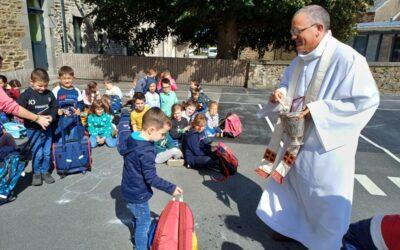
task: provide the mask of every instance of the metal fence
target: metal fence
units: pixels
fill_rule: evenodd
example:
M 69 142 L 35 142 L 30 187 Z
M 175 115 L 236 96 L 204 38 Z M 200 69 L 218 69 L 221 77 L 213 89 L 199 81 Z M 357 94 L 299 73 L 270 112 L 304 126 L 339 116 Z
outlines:
M 100 80 L 107 76 L 120 81 L 129 81 L 136 76 L 145 72 L 148 67 L 154 67 L 160 72 L 167 69 L 171 72 L 177 83 L 184 84 L 189 83 L 190 79 L 195 79 L 207 84 L 217 85 L 236 86 L 242 87 L 246 85 L 246 78 L 248 74 L 248 62 L 241 60 L 201 59 L 187 58 L 144 57 L 130 56 L 103 55 L 95 54 L 77 54 L 65 53 L 60 56 L 58 63 L 58 68 L 63 65 L 71 66 L 74 69 L 75 75 L 78 79 L 91 79 Z

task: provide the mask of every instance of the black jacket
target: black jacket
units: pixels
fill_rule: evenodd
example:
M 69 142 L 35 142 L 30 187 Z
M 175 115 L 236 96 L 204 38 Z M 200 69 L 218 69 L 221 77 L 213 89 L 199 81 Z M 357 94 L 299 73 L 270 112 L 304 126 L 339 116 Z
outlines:
M 28 88 L 22 93 L 17 101 L 19 105 L 25 108 L 29 111 L 35 114 L 46 115 L 50 115 L 53 119 L 54 122 L 57 117 L 57 110 L 58 108 L 56 99 L 53 94 L 50 90 L 45 90 L 42 94 L 36 91 L 31 88 Z M 30 120 L 24 119 L 24 124 L 26 128 L 41 129 L 41 127 L 36 123 Z
M 169 133 L 170 133 L 171 137 L 176 140 L 181 140 L 184 134 L 183 129 L 189 125 L 187 119 L 182 117 L 181 120 L 182 121 L 177 121 L 174 119 L 172 119 L 172 126 Z

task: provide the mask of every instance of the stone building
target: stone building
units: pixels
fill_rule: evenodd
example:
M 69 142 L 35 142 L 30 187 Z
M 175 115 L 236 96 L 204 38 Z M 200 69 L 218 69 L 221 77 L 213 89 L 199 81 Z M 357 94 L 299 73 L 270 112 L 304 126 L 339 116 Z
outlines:
M 374 5 L 368 12 L 357 26 L 358 34 L 350 43 L 357 51 L 366 57 L 368 61 L 387 62 L 400 62 L 400 0 L 378 0 L 374 1 Z
M 3 58 L 3 65 L 0 71 L 11 78 L 19 78 L 26 82 L 28 74 L 36 67 L 40 67 L 46 69 L 53 78 L 56 74 L 57 68 L 57 58 L 62 53 L 96 53 L 119 54 L 127 54 L 124 48 L 113 43 L 108 40 L 105 34 L 98 34 L 93 30 L 92 19 L 86 17 L 90 12 L 89 6 L 83 4 L 81 0 L 2 0 L 0 11 L 0 54 Z M 62 13 L 64 11 L 65 23 L 63 21 L 63 17 Z M 66 34 L 65 39 L 63 34 Z

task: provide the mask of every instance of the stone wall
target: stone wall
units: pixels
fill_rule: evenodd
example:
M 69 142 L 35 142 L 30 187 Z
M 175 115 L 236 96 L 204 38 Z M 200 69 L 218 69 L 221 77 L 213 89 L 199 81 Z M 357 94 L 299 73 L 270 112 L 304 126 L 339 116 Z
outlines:
M 249 67 L 248 84 L 247 84 L 249 88 L 264 88 L 275 89 L 279 83 L 282 78 L 284 71 L 289 64 L 288 61 L 259 62 L 255 61 L 250 63 Z M 371 71 L 376 82 L 378 87 L 382 93 L 400 94 L 400 63 L 396 62 L 392 62 L 380 63 L 373 62 L 369 63 Z
M 6 1 L 2 1 L 0 9 L 0 53 L 3 58 L 3 65 L 1 71 L 13 71 L 20 70 L 24 67 L 24 63 L 28 58 L 28 54 L 26 50 L 22 46 L 21 41 L 25 36 L 24 16 L 22 8 L 23 8 L 23 3 L 19 0 L 10 0 Z
M 240 52 L 239 59 L 242 60 L 259 60 L 259 59 L 268 61 L 281 60 L 292 60 L 296 55 L 297 54 L 293 51 L 288 51 L 282 48 L 280 49 L 270 49 L 263 54 L 265 55 L 261 58 L 259 58 L 259 54 L 257 50 L 254 50 L 250 48 L 245 48 Z
M 383 63 L 379 63 L 373 62 L 375 63 L 370 63 L 370 65 L 371 71 L 378 86 L 381 91 L 387 93 L 400 94 L 400 62 Z

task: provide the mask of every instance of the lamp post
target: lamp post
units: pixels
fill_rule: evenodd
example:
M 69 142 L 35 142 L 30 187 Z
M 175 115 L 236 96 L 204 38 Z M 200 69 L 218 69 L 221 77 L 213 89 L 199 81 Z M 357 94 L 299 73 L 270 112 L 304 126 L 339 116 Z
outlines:
M 64 0 L 60 0 L 61 4 L 61 10 L 62 22 L 63 38 L 63 45 L 64 53 L 68 53 L 68 48 L 67 37 L 66 24 L 65 15 L 64 4 Z

